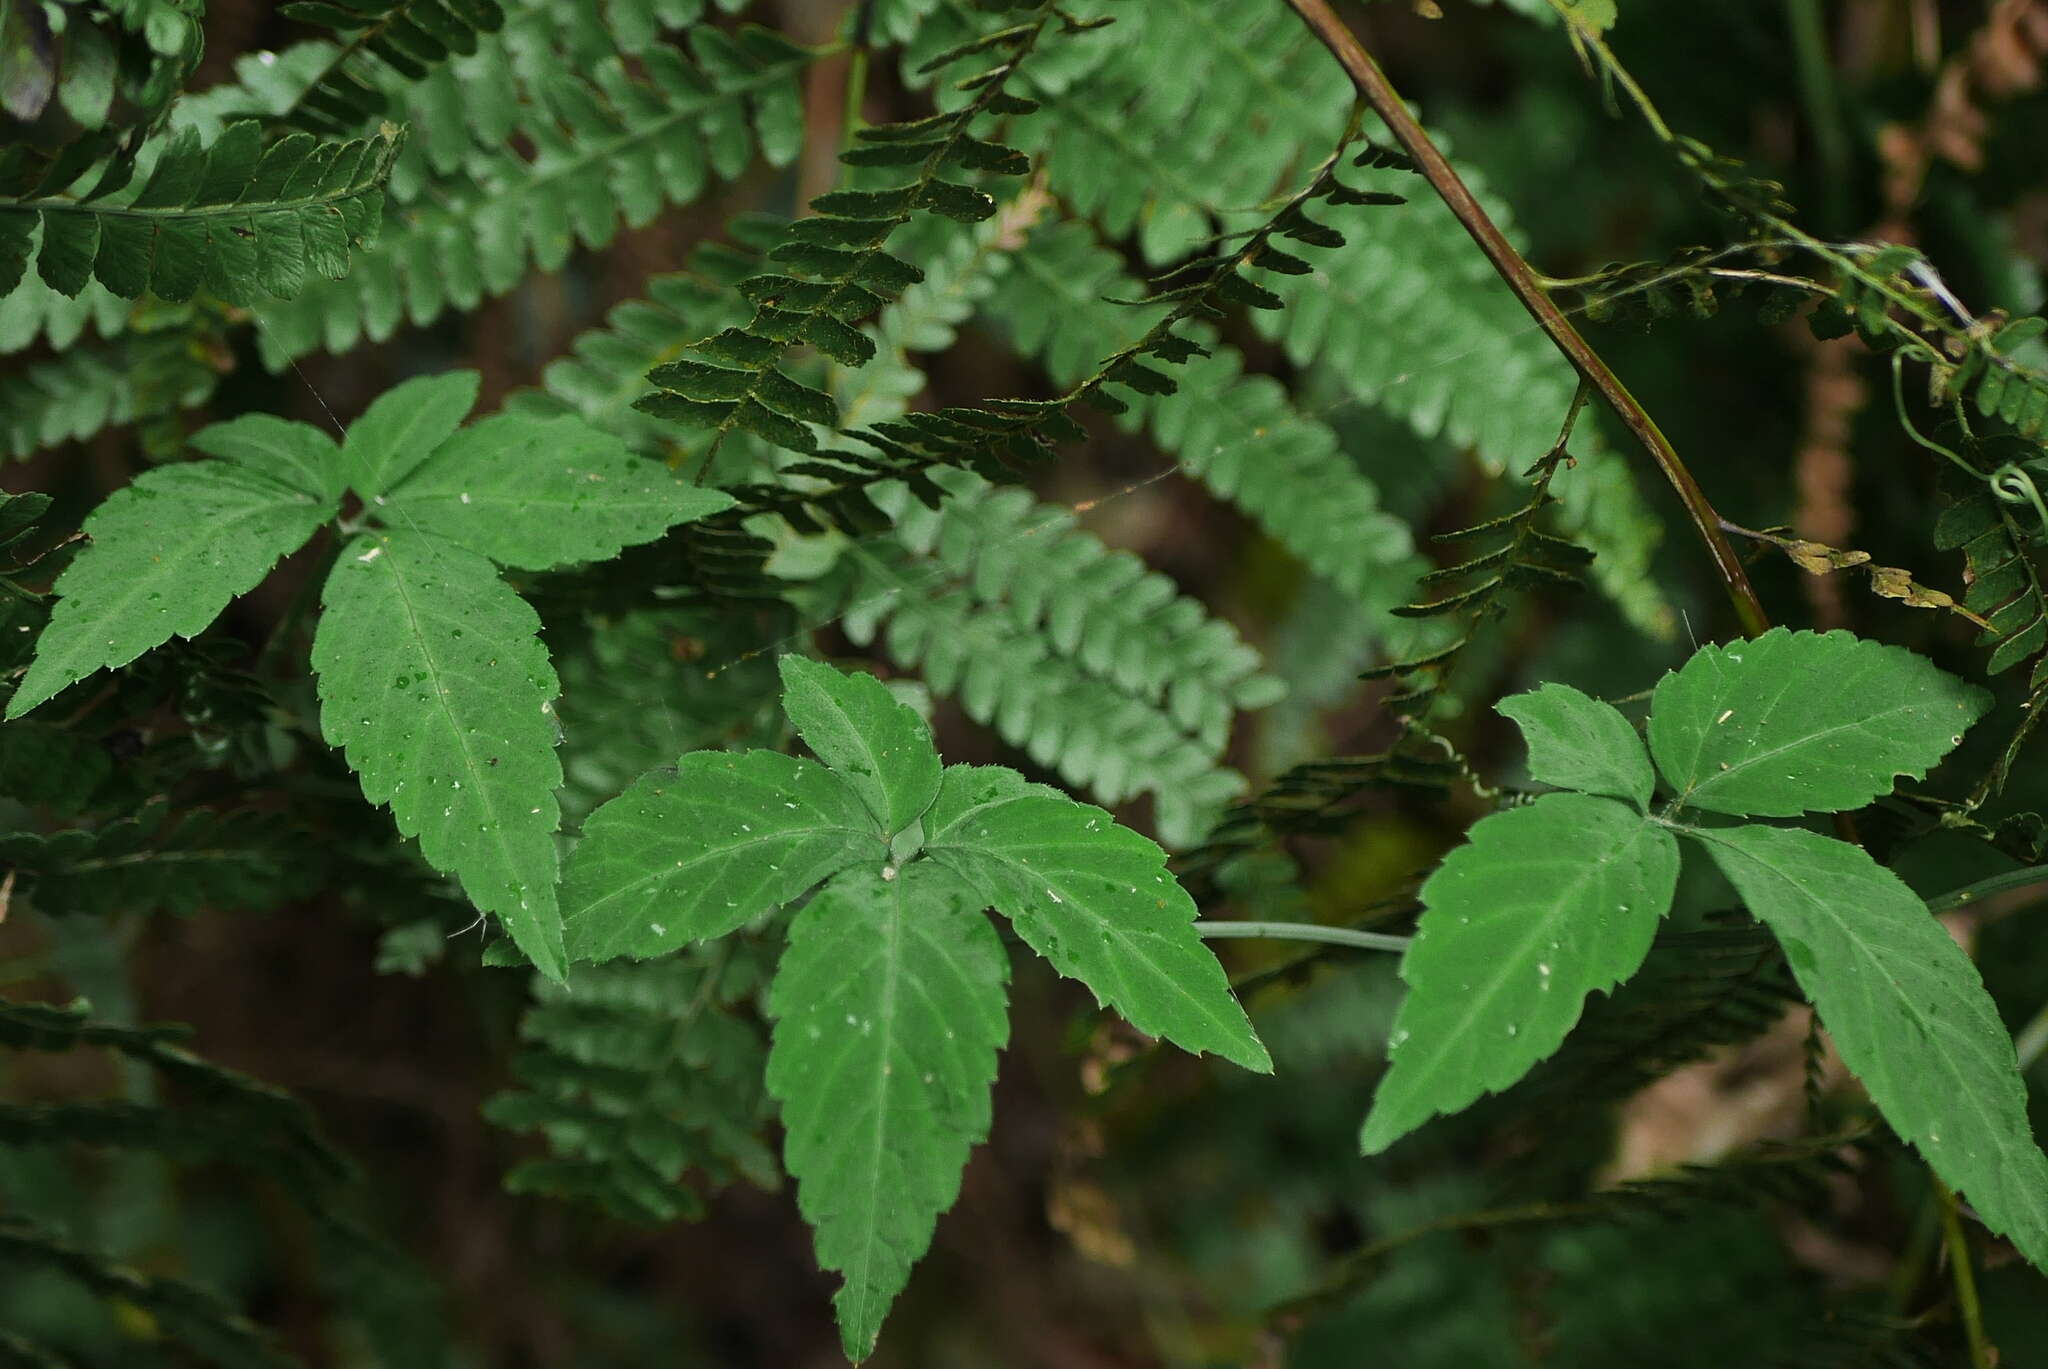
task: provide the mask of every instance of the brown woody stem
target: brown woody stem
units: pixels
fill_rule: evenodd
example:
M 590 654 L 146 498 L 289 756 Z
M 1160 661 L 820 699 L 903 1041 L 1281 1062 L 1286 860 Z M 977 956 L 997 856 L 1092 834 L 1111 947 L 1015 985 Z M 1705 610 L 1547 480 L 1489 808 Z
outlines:
M 1377 114 L 1541 328 L 1650 455 L 1683 504 L 1696 533 L 1707 547 L 1745 636 L 1757 636 L 1771 625 L 1710 501 L 1652 418 L 1544 291 L 1539 276 L 1508 241 L 1407 108 L 1369 52 L 1324 0 L 1285 0 L 1346 71 L 1362 99 Z

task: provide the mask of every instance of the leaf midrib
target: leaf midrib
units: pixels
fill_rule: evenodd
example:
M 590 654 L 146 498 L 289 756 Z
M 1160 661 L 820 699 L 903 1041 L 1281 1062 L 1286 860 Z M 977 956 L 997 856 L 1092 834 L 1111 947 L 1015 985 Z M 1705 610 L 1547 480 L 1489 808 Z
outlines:
M 520 869 L 507 835 L 507 825 L 491 786 L 477 764 L 469 745 L 440 685 L 441 669 L 422 629 L 420 619 L 404 575 L 398 573 L 392 540 L 384 539 L 378 543 L 385 548 L 385 574 L 389 575 L 406 614 L 406 620 L 431 678 L 435 706 L 449 733 L 454 737 L 466 773 L 471 777 L 472 788 L 491 816 L 493 837 L 507 873 Z M 530 913 L 532 909 L 522 906 L 499 914 L 509 923 L 512 917 Z M 553 898 L 552 885 L 546 897 Z M 493 567 L 489 572 L 495 579 L 496 573 Z

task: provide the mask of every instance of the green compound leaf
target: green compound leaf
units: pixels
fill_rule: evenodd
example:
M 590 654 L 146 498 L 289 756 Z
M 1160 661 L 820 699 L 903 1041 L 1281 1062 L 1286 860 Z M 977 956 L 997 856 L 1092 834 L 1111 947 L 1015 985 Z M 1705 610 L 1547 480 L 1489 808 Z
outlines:
M 1654 775 L 1645 746 L 1628 720 L 1615 708 L 1564 685 L 1552 683 L 1498 702 L 1496 711 L 1518 723 L 1528 744 L 1530 776 L 1543 783 L 1626 800 L 1646 810 L 1654 788 Z
M 233 598 L 258 584 L 281 557 L 299 548 L 335 513 L 335 506 L 247 464 L 207 460 L 152 469 L 109 497 L 87 519 L 83 527 L 91 541 L 56 582 L 57 603 L 36 647 L 36 656 L 5 714 L 16 718 L 94 671 L 122 665 L 175 637 L 192 637 L 207 628 Z
M 325 502 L 338 501 L 348 484 L 339 447 L 316 427 L 263 414 L 252 414 L 201 429 L 188 439 L 188 444 L 202 452 L 266 472 L 283 482 L 315 496 Z
M 1557 1049 L 1579 1018 L 1588 993 L 1612 989 L 1639 969 L 1673 896 L 1680 859 L 1672 833 L 1612 799 L 1574 794 L 1552 794 L 1481 820 L 1422 887 L 1425 913 L 1400 968 L 1408 989 L 1390 1039 L 1390 1066 L 1364 1125 L 1360 1143 L 1365 1154 L 1377 1153 L 1436 1114 L 1454 1114 L 1486 1092 L 1504 1089 Z
M 348 481 L 362 498 L 373 505 L 453 436 L 475 404 L 480 381 L 477 371 L 456 371 L 409 380 L 383 393 L 348 427 L 343 446 Z
M 651 541 L 672 526 L 718 513 L 735 503 L 729 494 L 685 483 L 659 463 L 635 455 L 622 441 L 573 418 L 546 420 L 502 413 L 455 432 L 417 469 L 391 488 L 379 513 L 385 522 L 449 538 L 507 567 L 542 570 L 613 557 L 625 546 Z
M 1077 803 L 1000 767 L 948 767 L 927 820 L 926 850 L 931 857 L 956 872 L 1013 922 L 1022 938 L 1064 975 L 1079 980 L 1138 1029 L 1193 1052 L 1212 1051 L 1250 1069 L 1270 1072 L 1270 1060 L 1232 994 L 1221 966 L 1191 925 L 1197 913 L 1192 899 L 1166 872 L 1162 849 L 1093 806 Z
M 860 794 L 888 837 L 905 830 L 929 808 L 939 788 L 941 767 L 928 724 L 914 710 L 897 700 L 879 680 L 867 674 L 844 674 L 826 665 L 786 655 L 779 662 L 784 688 L 783 708 L 810 749 Z
M 814 764 L 772 752 L 703 752 L 682 756 L 675 774 L 653 771 L 592 814 L 567 865 L 563 894 L 566 944 L 571 958 L 579 961 L 660 955 L 692 941 L 720 936 L 788 902 L 823 880 L 865 858 L 881 869 L 888 849 L 855 790 L 836 774 Z
M 1783 816 L 1853 809 L 1891 791 L 1896 776 L 1921 777 L 1961 740 L 1961 734 L 1989 707 L 1989 696 L 1904 649 L 1862 640 L 1840 630 L 1822 634 L 1775 629 L 1754 640 L 1704 648 L 1656 686 L 1648 739 L 1659 768 L 1683 805 L 1742 816 Z
M 323 612 L 312 648 L 325 737 L 343 748 L 371 803 L 389 803 L 401 833 L 417 837 L 427 862 L 457 876 L 474 906 L 501 919 L 521 951 L 542 971 L 559 980 L 566 970 L 556 892 L 556 789 L 561 785 L 552 702 L 560 690 L 533 611 L 481 556 L 409 531 L 360 536 L 345 547 L 323 590 Z
M 1705 844 L 1755 916 L 1771 928 L 1845 1060 L 1896 1132 L 1912 1143 L 1949 1185 L 1963 1193 L 1989 1226 L 2007 1235 L 2036 1266 L 2048 1269 L 2048 1161 L 2032 1138 L 2014 1047 L 1972 962 L 1906 885 L 1859 848 L 1802 830 L 1751 826 L 1691 833 Z
M 955 1201 L 967 1155 L 988 1133 L 997 1052 L 1007 1039 L 1006 963 L 999 937 L 981 912 L 982 897 L 935 864 L 919 861 L 887 877 L 874 871 L 847 872 L 834 879 L 795 918 L 766 1006 L 776 1020 L 766 1076 L 769 1090 L 782 1103 L 786 1168 L 797 1178 L 800 1210 L 814 1231 L 819 1263 L 845 1276 L 835 1301 L 845 1353 L 856 1362 L 873 1350 L 883 1316 L 932 1238 L 936 1217 Z

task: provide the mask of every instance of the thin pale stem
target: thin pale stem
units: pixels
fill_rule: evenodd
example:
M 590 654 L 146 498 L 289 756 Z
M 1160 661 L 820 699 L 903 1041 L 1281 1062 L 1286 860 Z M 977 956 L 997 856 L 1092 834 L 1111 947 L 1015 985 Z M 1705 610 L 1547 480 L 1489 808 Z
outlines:
M 1944 1243 L 1948 1257 L 1960 1315 L 1968 1344 L 1971 1369 L 1991 1369 L 1996 1362 L 1984 1329 L 1982 1315 L 1968 1243 L 1960 1220 L 1956 1196 L 1937 1176 L 1933 1181 L 1939 1207 Z
M 1400 953 L 1408 948 L 1410 938 L 1322 924 L 1263 921 L 1228 921 L 1198 920 L 1193 924 L 1199 935 L 1206 939 L 1267 939 L 1325 943 L 1367 950 Z
M 1948 912 L 1996 894 L 2048 883 L 2048 865 L 2036 865 L 1986 878 L 1926 901 L 1930 912 L 1937 914 Z
M 1545 292 L 1538 275 L 1509 242 L 1408 109 L 1368 51 L 1324 0 L 1285 0 L 1341 65 L 1364 101 L 1385 124 L 1539 326 L 1650 455 L 1683 504 L 1699 538 L 1705 544 L 1745 635 L 1757 636 L 1771 625 L 1736 553 L 1721 530 L 1717 512 L 1654 420 Z

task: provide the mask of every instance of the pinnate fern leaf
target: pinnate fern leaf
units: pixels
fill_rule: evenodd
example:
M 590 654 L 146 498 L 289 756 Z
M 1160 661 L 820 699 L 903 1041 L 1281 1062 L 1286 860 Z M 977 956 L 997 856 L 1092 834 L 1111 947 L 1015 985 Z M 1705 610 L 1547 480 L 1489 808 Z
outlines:
M 344 0 L 339 5 L 323 0 L 296 0 L 279 8 L 283 16 L 343 32 L 349 37 L 315 83 L 303 92 L 292 112 L 294 123 L 319 133 L 345 134 L 386 110 L 386 102 L 373 82 L 379 65 L 408 80 L 419 80 L 454 54 L 474 54 L 479 32 L 496 32 L 506 17 L 497 0 Z
M 577 968 L 564 985 L 541 981 L 519 1027 L 523 1045 L 512 1066 L 521 1088 L 492 1097 L 484 1111 L 497 1126 L 543 1133 L 552 1153 L 518 1163 L 505 1178 L 509 1191 L 583 1198 L 626 1220 L 665 1223 L 702 1215 L 699 1190 L 741 1177 L 766 1188 L 777 1184 L 778 1168 L 761 1136 L 773 1113 L 761 1079 L 766 1057 L 765 1032 L 743 1008 L 766 969 L 759 949 L 727 942 L 659 960 Z
M 897 871 L 851 870 L 836 877 L 795 917 L 767 1006 L 776 1022 L 768 1064 L 768 1088 L 782 1102 L 786 1164 L 798 1182 L 799 1207 L 815 1232 L 819 1263 L 845 1277 L 835 1300 L 845 1352 L 858 1361 L 873 1349 L 886 1310 L 931 1238 L 936 1217 L 955 1200 L 968 1151 L 987 1136 L 997 1052 L 1007 1038 L 1006 959 L 993 928 L 980 911 L 981 897 L 941 866 L 919 861 Z
M 116 158 L 111 173 L 79 197 L 67 196 L 64 184 L 39 185 L 26 196 L 0 200 L 0 295 L 13 291 L 26 264 L 30 233 L 41 224 L 36 266 L 44 282 L 63 295 L 75 295 L 93 278 L 114 295 L 131 298 L 149 291 L 166 300 L 186 300 L 202 288 L 234 304 L 250 304 L 259 290 L 282 298 L 298 294 L 309 272 L 331 278 L 347 274 L 351 251 L 375 238 L 383 207 L 383 188 L 400 140 L 394 132 L 345 143 L 323 143 L 299 133 L 264 146 L 256 122 L 232 123 L 210 144 L 191 128 L 164 145 L 148 180 L 130 193 L 125 182 L 134 162 Z

